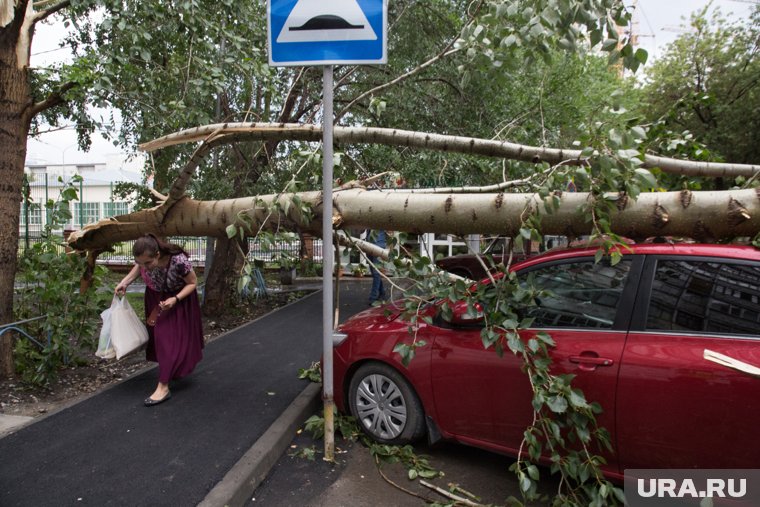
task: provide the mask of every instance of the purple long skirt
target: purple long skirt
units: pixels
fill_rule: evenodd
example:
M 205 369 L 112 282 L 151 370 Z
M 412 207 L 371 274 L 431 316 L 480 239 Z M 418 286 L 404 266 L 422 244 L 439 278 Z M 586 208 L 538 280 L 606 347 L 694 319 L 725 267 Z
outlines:
M 148 361 L 158 362 L 159 370 L 159 382 L 164 383 L 189 375 L 203 356 L 202 351 L 204 344 L 200 306 L 197 295 L 194 294 L 179 301 L 172 309 L 162 312 L 158 318 L 155 327 L 148 326 L 149 339 L 146 350 L 146 357 Z M 161 301 L 177 294 L 166 292 L 162 298 L 162 294 L 146 287 L 145 298 L 145 311 L 146 319 L 153 309 Z

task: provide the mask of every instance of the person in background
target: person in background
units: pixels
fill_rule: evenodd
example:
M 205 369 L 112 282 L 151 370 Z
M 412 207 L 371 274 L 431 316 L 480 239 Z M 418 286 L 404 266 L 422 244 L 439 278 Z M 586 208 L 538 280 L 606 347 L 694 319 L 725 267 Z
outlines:
M 378 261 L 377 257 L 371 256 L 367 256 L 370 263 L 369 267 L 372 277 L 372 285 L 369 297 L 369 304 L 372 305 L 377 301 L 383 301 L 387 299 L 382 277 L 374 264 Z M 386 248 L 387 244 L 387 238 L 386 231 L 382 230 L 376 230 L 374 231 L 368 231 L 367 240 L 379 247 Z
M 128 287 L 138 276 L 142 277 L 146 285 L 145 296 L 145 313 L 148 324 L 149 339 L 146 350 L 147 361 L 158 362 L 159 375 L 157 388 L 143 403 L 149 408 L 171 398 L 170 381 L 189 375 L 201 359 L 204 342 L 200 307 L 196 291 L 197 279 L 187 254 L 181 247 L 161 240 L 150 233 L 136 240 L 133 249 L 136 264 L 114 289 L 116 294 L 123 295 Z

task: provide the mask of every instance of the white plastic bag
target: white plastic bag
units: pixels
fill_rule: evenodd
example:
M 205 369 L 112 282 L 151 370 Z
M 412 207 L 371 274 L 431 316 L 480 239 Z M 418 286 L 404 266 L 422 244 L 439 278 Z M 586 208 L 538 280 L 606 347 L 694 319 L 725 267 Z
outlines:
M 111 342 L 116 354 L 116 359 L 119 359 L 140 347 L 148 341 L 148 331 L 129 303 L 126 297 L 120 298 L 115 295 L 110 312 L 110 334 Z
M 100 334 L 98 347 L 95 353 L 97 357 L 105 359 L 111 359 L 115 357 L 116 353 L 111 343 L 111 315 L 112 311 L 118 304 L 118 298 L 115 296 L 110 307 L 102 312 L 100 313 L 103 323 Z

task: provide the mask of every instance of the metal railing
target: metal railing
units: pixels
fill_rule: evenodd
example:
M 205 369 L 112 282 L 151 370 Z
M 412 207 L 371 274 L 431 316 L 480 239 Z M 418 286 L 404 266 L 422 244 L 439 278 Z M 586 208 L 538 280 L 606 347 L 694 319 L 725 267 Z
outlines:
M 249 261 L 260 261 L 266 263 L 273 263 L 281 261 L 283 257 L 297 259 L 301 248 L 301 241 L 298 237 L 290 241 L 282 240 L 270 245 L 253 238 L 249 238 L 249 248 L 248 257 Z M 197 266 L 204 266 L 206 258 L 207 238 L 203 237 L 169 237 L 169 241 L 183 247 L 189 255 L 191 262 Z M 112 252 L 104 252 L 98 256 L 98 263 L 106 265 L 131 265 L 134 260 L 132 253 L 133 241 L 126 241 L 114 244 Z M 317 238 L 306 238 L 306 248 L 309 253 L 309 258 L 317 262 L 322 262 L 322 240 Z M 19 255 L 23 254 L 27 247 L 42 241 L 40 236 L 19 239 Z M 61 236 L 60 253 L 65 250 L 63 239 Z
M 18 326 L 46 318 L 48 316 L 40 316 L 6 324 L 0 324 L 0 338 L 5 332 L 14 331 L 21 334 L 42 349 L 47 347 Z M 50 345 L 52 339 L 51 332 L 48 330 L 48 341 L 47 345 Z

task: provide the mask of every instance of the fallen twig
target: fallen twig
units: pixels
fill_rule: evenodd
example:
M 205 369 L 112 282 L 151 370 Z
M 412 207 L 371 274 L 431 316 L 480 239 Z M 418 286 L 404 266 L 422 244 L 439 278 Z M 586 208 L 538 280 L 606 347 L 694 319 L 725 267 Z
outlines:
M 427 502 L 431 502 L 431 499 L 419 494 L 404 488 L 396 483 L 390 479 L 384 474 L 380 465 L 379 459 L 375 456 L 376 467 L 379 473 L 384 480 L 391 485 L 403 492 L 410 495 L 421 499 Z
M 431 489 L 444 496 L 450 499 L 468 506 L 475 507 L 483 507 L 483 504 L 478 503 L 470 500 L 466 498 L 461 497 L 443 489 L 424 480 L 420 479 L 420 484 Z

